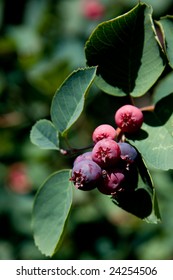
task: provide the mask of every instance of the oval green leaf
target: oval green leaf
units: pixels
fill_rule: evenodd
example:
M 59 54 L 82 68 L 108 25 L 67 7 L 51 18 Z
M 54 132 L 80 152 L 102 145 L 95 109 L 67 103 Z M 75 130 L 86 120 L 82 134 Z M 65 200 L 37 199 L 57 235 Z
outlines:
M 145 94 L 148 90 L 157 80 L 163 71 L 165 66 L 164 55 L 158 42 L 156 39 L 156 34 L 152 18 L 152 8 L 143 3 L 140 3 L 127 13 L 112 20 L 107 21 L 100 24 L 98 26 L 91 35 L 85 46 L 85 52 L 88 66 L 98 66 L 97 71 L 96 83 L 104 92 L 114 95 L 125 95 L 129 94 L 135 97 Z
M 58 132 L 55 128 L 53 124 L 49 121 L 45 119 L 37 121 L 31 130 L 30 137 L 32 143 L 38 146 L 42 149 L 47 149 L 58 150 L 59 148 L 59 143 Z
M 70 128 L 79 117 L 83 110 L 86 95 L 95 77 L 96 70 L 95 66 L 90 68 L 80 69 L 74 72 L 66 79 L 62 85 L 57 91 L 52 101 L 51 110 L 51 115 L 52 121 L 57 129 L 63 134 Z
M 72 200 L 72 188 L 70 180 L 69 182 L 70 174 L 70 170 L 62 170 L 55 173 L 48 178 L 41 187 L 38 192 L 35 198 L 33 210 L 33 217 L 32 222 L 33 226 L 34 238 L 36 244 L 42 253 L 48 256 L 52 256 L 56 251 L 62 234 L 64 229 L 65 223 L 67 219 L 71 206 Z

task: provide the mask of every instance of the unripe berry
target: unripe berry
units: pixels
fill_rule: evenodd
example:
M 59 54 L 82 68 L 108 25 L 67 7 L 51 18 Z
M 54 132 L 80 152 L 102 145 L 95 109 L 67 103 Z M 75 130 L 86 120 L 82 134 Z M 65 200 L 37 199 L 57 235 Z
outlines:
M 92 160 L 92 152 L 90 151 L 88 152 L 86 152 L 78 156 L 75 160 L 73 164 L 74 165 L 81 161 L 86 160 Z
M 96 143 L 92 151 L 92 159 L 99 165 L 104 168 L 110 167 L 116 165 L 120 158 L 120 149 L 118 145 L 114 140 L 110 139 L 102 139 Z
M 139 130 L 142 125 L 143 121 L 143 114 L 140 109 L 134 106 L 130 105 L 125 105 L 120 108 L 119 108 L 115 114 L 115 121 L 117 125 L 123 132 L 132 133 L 133 133 Z
M 88 160 L 83 160 L 81 161 L 80 161 L 74 165 L 72 171 L 72 175 L 70 179 L 70 181 L 72 181 L 77 189 L 85 190 L 89 190 L 94 189 L 101 178 L 102 174 L 102 171 L 99 165 L 97 165 L 94 161 Z
M 121 189 L 121 186 L 124 180 L 125 180 L 125 176 L 121 170 L 115 169 L 113 169 L 108 171 L 104 170 L 102 172 L 103 179 L 97 187 L 100 192 L 107 195 L 112 195 L 116 192 Z
M 129 144 L 124 142 L 121 143 L 120 141 L 118 144 L 120 148 L 121 152 L 121 159 L 127 161 L 129 163 L 130 163 L 134 162 L 138 155 L 138 154 L 135 148 Z
M 115 128 L 108 124 L 103 124 L 99 126 L 97 126 L 92 135 L 93 142 L 96 143 L 101 140 L 105 138 L 111 139 L 115 139 L 115 138 L 117 134 Z

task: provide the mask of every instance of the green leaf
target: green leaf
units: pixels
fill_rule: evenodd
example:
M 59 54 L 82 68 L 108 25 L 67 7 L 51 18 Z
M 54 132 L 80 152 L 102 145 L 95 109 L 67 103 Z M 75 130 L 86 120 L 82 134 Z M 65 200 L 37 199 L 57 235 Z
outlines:
M 43 149 L 51 149 L 58 150 L 59 148 L 59 142 L 58 133 L 53 124 L 49 121 L 45 119 L 41 120 L 40 120 L 32 127 L 30 135 L 31 142 L 36 145 Z
M 142 125 L 142 129 L 139 135 L 132 137 L 128 136 L 129 140 L 139 151 L 142 155 L 147 165 L 148 166 L 163 170 L 173 169 L 173 125 L 172 127 L 173 119 L 172 109 L 173 99 L 173 93 L 164 98 L 159 101 L 156 105 L 154 112 L 144 112 L 144 119 L 145 123 Z
M 53 122 L 55 126 L 62 134 L 66 132 L 73 124 L 79 117 L 82 112 L 84 105 L 86 95 L 95 77 L 96 70 L 95 66 L 90 68 L 80 69 L 74 72 L 66 79 L 62 85 L 57 91 L 52 101 L 51 112 L 51 117 Z
M 70 176 L 70 170 L 62 170 L 51 175 L 44 183 L 40 189 L 39 189 L 35 199 L 33 211 L 33 220 L 32 220 L 34 235 L 35 242 L 41 252 L 47 256 L 52 256 L 56 252 L 61 236 L 63 232 L 65 223 L 67 219 L 71 207 L 72 199 L 72 189 L 71 184 L 69 180 Z
M 160 25 L 163 35 L 165 46 L 167 57 L 170 65 L 173 69 L 173 16 L 164 16 L 166 17 L 162 17 L 158 23 Z
M 173 91 L 173 71 L 168 74 L 159 82 L 157 86 L 154 90 L 153 95 L 153 100 L 155 104 L 160 100 L 165 97 L 172 93 Z
M 152 8 L 143 3 L 140 3 L 127 13 L 114 19 L 102 23 L 94 30 L 85 46 L 85 52 L 88 66 L 98 66 L 97 71 L 96 84 L 104 91 L 113 95 L 125 95 L 129 94 L 135 97 L 145 94 L 156 81 L 164 70 L 165 64 L 164 54 L 161 49 L 160 45 L 156 39 L 156 34 L 152 18 Z

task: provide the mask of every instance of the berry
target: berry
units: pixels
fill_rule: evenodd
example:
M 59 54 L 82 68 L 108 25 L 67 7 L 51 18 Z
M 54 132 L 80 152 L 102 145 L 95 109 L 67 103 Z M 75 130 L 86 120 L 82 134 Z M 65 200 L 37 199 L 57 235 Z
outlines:
M 134 162 L 134 161 L 137 157 L 138 154 L 135 148 L 129 144 L 124 142 L 120 143 L 117 144 L 119 145 L 121 152 L 121 159 L 127 161 L 129 163 Z
M 92 160 L 92 152 L 90 151 L 91 152 L 86 152 L 78 156 L 75 160 L 73 164 L 74 165 L 83 160 Z
M 77 189 L 85 190 L 89 190 L 94 189 L 101 178 L 102 172 L 102 171 L 99 165 L 98 165 L 94 162 L 90 160 L 86 160 L 86 159 L 75 164 L 72 170 L 72 175 L 70 179 L 70 181 L 72 181 Z
M 116 165 L 118 161 L 120 158 L 120 150 L 119 146 L 114 140 L 110 139 L 102 139 L 96 143 L 92 151 L 92 158 L 96 163 L 102 167 L 106 168 L 112 166 Z
M 113 139 L 115 138 L 117 134 L 115 129 L 110 125 L 106 124 L 101 124 L 103 125 L 97 126 L 92 135 L 92 140 L 93 138 L 94 143 L 96 143 L 101 140 L 105 138 Z
M 130 105 L 125 105 L 120 108 L 119 108 L 115 114 L 115 121 L 118 127 L 121 128 L 122 132 L 132 133 L 138 131 L 142 125 L 143 121 L 143 114 L 140 109 L 134 106 Z
M 110 171 L 103 170 L 102 173 L 103 179 L 101 183 L 97 187 L 100 192 L 107 195 L 112 195 L 116 192 L 121 189 L 121 185 L 124 180 L 125 180 L 125 176 L 121 170 L 115 169 L 113 170 L 108 170 Z
M 104 170 L 102 170 L 102 175 L 103 179 L 97 187 L 100 192 L 107 195 L 117 195 L 121 192 L 125 193 L 133 191 L 137 188 L 138 182 L 138 171 L 136 165 L 132 163 L 128 167 L 124 164 L 120 164 L 121 166 L 114 169 Z
M 85 0 L 83 4 L 83 7 L 82 8 L 84 16 L 90 20 L 97 20 L 101 18 L 104 14 L 105 10 L 105 7 L 97 0 Z
M 9 167 L 7 175 L 7 179 L 8 187 L 13 191 L 17 193 L 21 193 L 22 194 L 30 192 L 32 188 L 32 186 L 27 170 L 27 166 L 22 162 L 18 162 L 14 163 Z

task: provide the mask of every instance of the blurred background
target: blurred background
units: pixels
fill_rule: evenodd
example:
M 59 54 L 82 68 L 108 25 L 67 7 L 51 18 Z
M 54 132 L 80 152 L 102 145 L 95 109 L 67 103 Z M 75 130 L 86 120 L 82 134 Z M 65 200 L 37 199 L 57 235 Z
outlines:
M 56 90 L 67 76 L 74 70 L 85 65 L 84 44 L 95 26 L 100 22 L 118 16 L 132 8 L 139 1 L 127 0 L 15 0 L 0 0 L 0 259 L 45 259 L 34 244 L 31 224 L 32 208 L 35 194 L 38 188 L 51 173 L 64 168 L 71 168 L 74 158 L 65 158 L 56 151 L 41 150 L 30 143 L 29 135 L 32 125 L 41 118 L 49 118 L 49 112 L 52 98 Z M 146 223 L 131 215 L 115 206 L 108 197 L 98 193 L 94 190 L 90 192 L 74 191 L 74 199 L 71 213 L 66 228 L 62 244 L 54 259 L 173 259 L 173 171 L 163 172 L 151 170 L 157 192 L 162 218 L 162 223 L 155 225 Z M 116 109 L 124 102 L 123 98 L 118 99 L 100 92 L 93 85 L 84 112 L 80 118 L 70 131 L 69 140 L 74 147 L 79 147 L 90 144 L 92 130 L 101 123 L 108 123 L 114 125 L 113 118 Z M 168 14 L 173 14 L 173 0 L 146 0 L 145 2 L 152 5 L 155 19 Z

